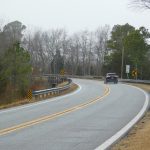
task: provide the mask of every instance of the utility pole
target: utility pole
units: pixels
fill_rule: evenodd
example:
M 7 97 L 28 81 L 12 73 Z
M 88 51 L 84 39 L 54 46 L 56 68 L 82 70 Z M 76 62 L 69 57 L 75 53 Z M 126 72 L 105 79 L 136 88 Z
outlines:
M 137 69 L 138 71 L 137 67 L 138 69 L 137 65 L 137 61 L 136 64 L 136 81 L 138 77 L 137 74 Z
M 124 47 L 123 45 L 122 52 L 122 57 L 121 70 L 121 80 L 123 77 L 123 71 L 124 67 L 123 69 L 124 65 Z
M 123 37 L 124 37 L 122 33 L 122 39 L 121 37 L 122 45 L 122 55 L 121 68 L 121 80 L 123 78 L 124 68 L 124 50 L 125 52 L 124 46 Z M 127 32 L 127 37 L 129 34 L 129 32 Z

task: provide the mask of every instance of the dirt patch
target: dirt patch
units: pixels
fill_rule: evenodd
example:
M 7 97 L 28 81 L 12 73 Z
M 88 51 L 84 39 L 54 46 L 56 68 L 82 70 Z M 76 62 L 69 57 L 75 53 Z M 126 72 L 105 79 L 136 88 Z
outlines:
M 127 135 L 126 137 L 125 137 L 110 149 L 115 150 L 149 150 L 150 148 L 150 111 L 148 111 L 145 115 L 131 130 Z M 142 84 L 130 84 L 138 87 L 139 87 L 143 89 L 148 92 L 150 92 L 150 85 L 146 84 L 148 85 Z
M 32 100 L 26 99 L 19 99 L 21 100 L 17 100 L 17 102 L 15 102 L 8 104 L 4 105 L 0 105 L 0 111 L 1 109 L 10 108 L 16 106 L 21 106 L 19 105 L 27 104 L 35 102 L 40 101 L 40 99 L 38 100 L 30 99 Z M 59 94 L 52 95 L 46 98 L 51 98 L 63 95 L 70 93 L 76 90 L 77 90 L 78 87 L 79 86 L 73 83 L 70 88 L 63 92 Z

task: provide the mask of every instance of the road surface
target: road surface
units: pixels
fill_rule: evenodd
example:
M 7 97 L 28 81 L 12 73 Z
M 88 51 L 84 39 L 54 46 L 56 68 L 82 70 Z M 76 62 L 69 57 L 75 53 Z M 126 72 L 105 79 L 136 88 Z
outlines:
M 61 97 L 53 98 L 48 100 L 27 105 L 4 110 L 0 110 L 0 150 L 34 150 L 32 149 L 40 150 L 93 150 L 97 148 L 101 149 L 100 145 L 102 144 L 119 131 L 131 121 L 140 112 L 144 105 L 145 101 L 145 96 L 143 92 L 133 87 L 122 84 L 110 84 L 104 85 L 103 82 L 98 81 L 76 79 L 72 80 L 79 85 L 79 89 L 75 92 Z

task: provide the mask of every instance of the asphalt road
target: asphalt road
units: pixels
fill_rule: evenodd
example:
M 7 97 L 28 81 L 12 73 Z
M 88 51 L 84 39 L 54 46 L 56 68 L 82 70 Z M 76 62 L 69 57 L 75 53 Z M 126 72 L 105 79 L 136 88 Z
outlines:
M 32 149 L 41 150 L 93 150 L 97 147 L 103 143 L 121 129 L 133 119 L 139 112 L 142 108 L 144 104 L 145 100 L 145 96 L 142 92 L 135 88 L 122 84 L 112 84 L 104 85 L 102 82 L 89 80 L 74 79 L 74 82 L 80 85 L 80 89 L 79 90 L 66 96 L 59 97 L 44 101 L 19 107 L 3 110 L 0 111 L 0 150 L 34 150 Z

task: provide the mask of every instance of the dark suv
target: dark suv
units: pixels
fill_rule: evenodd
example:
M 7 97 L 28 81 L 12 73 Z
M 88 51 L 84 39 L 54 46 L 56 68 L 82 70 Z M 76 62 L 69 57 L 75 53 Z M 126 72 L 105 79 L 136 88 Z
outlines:
M 114 82 L 116 85 L 118 82 L 118 75 L 115 73 L 107 73 L 105 79 L 104 83 L 108 84 L 106 83 L 110 82 Z

